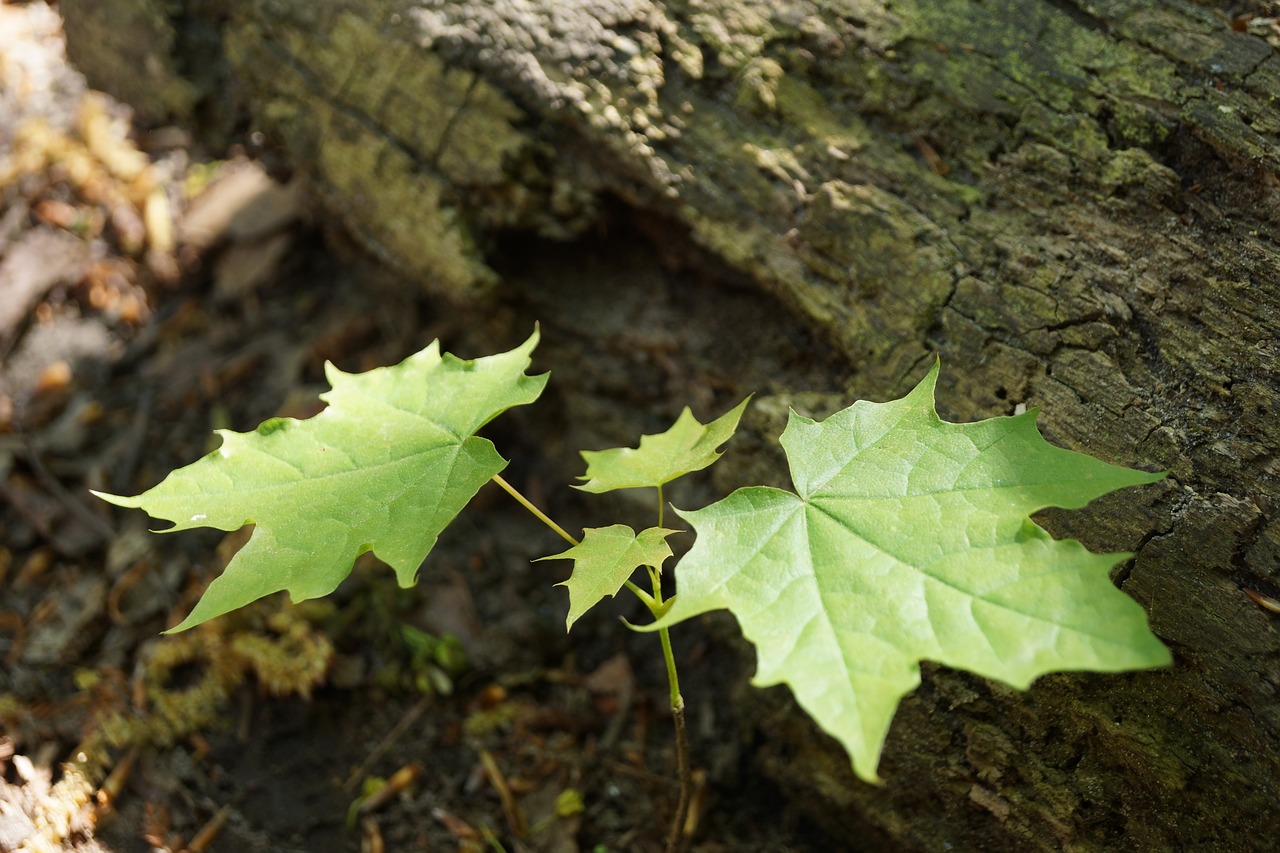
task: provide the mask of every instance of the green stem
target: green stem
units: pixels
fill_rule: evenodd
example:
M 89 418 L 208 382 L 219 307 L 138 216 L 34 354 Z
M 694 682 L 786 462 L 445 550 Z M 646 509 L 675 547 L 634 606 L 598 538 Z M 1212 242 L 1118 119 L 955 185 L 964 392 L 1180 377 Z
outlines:
M 692 775 L 689 762 L 684 702 L 680 692 L 678 675 L 668 629 L 660 628 L 659 635 L 668 677 L 671 707 L 675 729 L 678 771 L 680 790 L 676 811 L 667 838 L 666 853 L 679 853 L 684 837 L 684 830 L 692 795 Z M 573 537 L 503 478 L 495 474 L 491 479 L 527 510 L 560 536 L 576 547 L 581 542 Z M 660 570 L 650 567 L 649 575 L 653 588 L 652 596 L 628 579 L 626 586 L 641 599 L 657 619 L 664 613 L 666 603 L 662 596 Z M 661 527 L 664 519 L 664 498 L 662 486 L 658 485 L 658 526 Z
M 678 679 L 668 631 L 664 627 L 659 632 L 668 673 L 674 729 L 675 729 L 679 793 L 676 810 L 669 830 L 665 853 L 678 853 L 682 845 L 687 817 L 692 796 L 692 775 L 689 763 L 689 751 L 685 720 L 685 705 L 679 690 Z
M 676 809 L 669 832 L 665 849 L 666 853 L 678 853 L 682 845 L 685 825 L 692 796 L 692 775 L 689 763 L 689 753 L 684 711 L 685 707 L 683 698 L 680 692 L 678 674 L 668 628 L 658 630 L 668 677 L 670 701 L 675 731 L 678 774 L 680 790 Z M 649 573 L 653 588 L 651 609 L 656 617 L 663 612 L 665 602 L 662 595 L 660 573 L 652 568 Z M 659 487 L 659 498 L 661 502 L 661 487 Z
M 569 534 L 559 525 L 543 512 L 499 475 L 495 474 L 491 479 L 502 488 L 537 518 L 563 538 L 576 547 L 581 542 Z
M 661 628 L 658 633 L 661 643 L 668 676 L 671 707 L 673 711 L 678 706 L 683 706 L 683 700 L 680 693 L 677 669 L 674 659 L 668 628 Z
M 628 579 L 623 584 L 634 594 L 653 612 L 659 607 L 658 603 L 650 595 L 637 585 Z

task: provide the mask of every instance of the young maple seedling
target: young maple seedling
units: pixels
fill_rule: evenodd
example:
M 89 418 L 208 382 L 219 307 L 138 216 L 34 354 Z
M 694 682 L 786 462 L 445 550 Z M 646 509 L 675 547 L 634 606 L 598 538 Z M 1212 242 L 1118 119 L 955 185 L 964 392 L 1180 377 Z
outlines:
M 1119 671 L 1168 665 L 1171 654 L 1149 630 L 1143 609 L 1109 582 L 1108 571 L 1131 554 L 1092 554 L 1076 541 L 1054 541 L 1029 515 L 1048 507 L 1077 508 L 1117 488 L 1154 482 L 1164 476 L 1119 467 L 1048 444 L 1035 428 L 1036 411 L 963 425 L 943 422 L 933 407 L 937 364 L 906 397 L 887 403 L 859 402 L 819 423 L 792 412 L 780 440 L 789 460 L 795 493 L 767 486 L 743 488 L 699 511 L 675 511 L 696 530 L 696 542 L 678 564 L 677 595 L 664 600 L 659 579 L 670 550 L 662 490 L 666 482 L 713 464 L 735 430 L 748 400 L 704 426 L 686 409 L 669 432 L 642 437 L 638 447 L 582 452 L 588 467 L 579 489 L 595 493 L 634 487 L 657 489 L 657 524 L 639 533 L 623 525 L 586 529 L 579 541 L 499 476 L 507 463 L 477 430 L 507 409 L 536 401 L 549 377 L 527 375 L 538 332 L 509 352 L 468 361 L 440 353 L 438 341 L 398 365 L 353 375 L 326 364 L 328 408 L 309 420 L 271 419 L 249 434 L 220 430 L 222 447 L 133 498 L 97 493 L 102 499 L 175 523 L 165 533 L 202 526 L 229 531 L 255 523 L 253 535 L 175 630 L 179 632 L 283 589 L 295 602 L 328 594 L 350 573 L 355 558 L 369 550 L 393 568 L 401 586 L 410 586 L 441 531 L 491 479 L 573 546 L 546 559 L 572 559 L 567 625 L 625 586 L 649 608 L 656 621 L 637 630 L 658 632 L 669 679 L 682 790 L 666 847 L 679 847 L 690 788 L 683 705 L 668 631 L 673 625 L 714 609 L 729 609 L 758 651 L 755 685 L 787 684 L 806 711 L 845 747 L 856 775 L 871 782 L 897 704 L 920 683 L 919 660 L 931 660 L 1025 689 L 1042 673 L 1072 670 Z M 631 581 L 644 568 L 651 592 Z

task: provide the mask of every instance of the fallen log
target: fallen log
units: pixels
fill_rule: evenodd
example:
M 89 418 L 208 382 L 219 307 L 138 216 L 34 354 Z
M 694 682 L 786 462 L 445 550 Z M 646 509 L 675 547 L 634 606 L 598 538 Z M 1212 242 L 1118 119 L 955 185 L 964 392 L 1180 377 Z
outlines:
M 779 694 L 756 700 L 763 763 L 827 828 L 851 838 L 871 830 L 898 849 L 1265 849 L 1280 776 L 1280 642 L 1275 613 L 1254 603 L 1258 593 L 1280 597 L 1280 245 L 1280 25 L 1271 4 L 1140 0 L 942 0 L 926 4 L 867 0 L 652 0 L 411 2 L 407 0 L 62 1 L 73 55 L 95 84 L 123 94 L 149 119 L 187 124 L 244 111 L 308 177 L 329 211 L 379 257 L 425 287 L 459 300 L 504 299 L 489 249 L 509 233 L 562 241 L 587 232 L 619 201 L 636 221 L 661 221 L 662 252 L 696 251 L 703 262 L 776 296 L 843 356 L 858 394 L 881 400 L 910 386 L 936 352 L 952 368 L 942 410 L 954 421 L 1040 404 L 1050 440 L 1117 462 L 1172 472 L 1164 485 L 1045 522 L 1098 548 L 1136 551 L 1114 580 L 1147 607 L 1153 628 L 1176 653 L 1173 670 L 1121 676 L 1062 675 L 1043 678 L 1026 695 L 936 666 L 901 710 L 886 747 L 881 788 L 855 782 L 844 756 Z M 105 21 L 141 21 L 152 34 L 144 62 L 99 36 Z

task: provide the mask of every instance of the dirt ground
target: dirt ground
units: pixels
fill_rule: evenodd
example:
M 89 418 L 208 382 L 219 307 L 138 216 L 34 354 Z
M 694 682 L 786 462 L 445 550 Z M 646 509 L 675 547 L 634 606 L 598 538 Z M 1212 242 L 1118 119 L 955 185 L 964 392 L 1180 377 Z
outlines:
M 486 489 L 443 538 L 413 589 L 398 590 L 390 571 L 369 557 L 332 597 L 295 606 L 277 596 L 181 635 L 165 637 L 247 534 L 151 535 L 144 514 L 115 510 L 89 495 L 90 488 L 132 495 L 214 447 L 213 428 L 250 429 L 266 417 L 314 415 L 327 359 L 349 372 L 398 361 L 435 338 L 465 358 L 495 352 L 522 340 L 539 319 L 545 340 L 534 367 L 553 371 L 553 389 L 537 408 L 500 422 L 490 436 L 513 462 L 507 476 L 578 529 L 594 511 L 636 511 L 627 502 L 593 504 L 562 486 L 581 472 L 576 448 L 610 446 L 665 427 L 687 402 L 705 419 L 755 389 L 838 386 L 838 369 L 799 328 L 759 342 L 748 331 L 777 317 L 777 307 L 753 292 L 689 286 L 697 263 L 660 263 L 660 227 L 638 235 L 625 221 L 576 245 L 555 247 L 513 239 L 494 254 L 509 288 L 494 305 L 462 307 L 438 303 L 359 253 L 342 234 L 312 214 L 303 181 L 291 179 L 252 133 L 231 151 L 204 152 L 183 128 L 134 129 L 126 108 L 95 92 L 64 62 L 58 14 L 44 3 L 0 4 L 0 589 L 0 851 L 659 851 L 677 791 L 664 673 L 655 638 L 626 631 L 617 617 L 642 618 L 631 604 L 610 602 L 564 634 L 566 566 L 529 561 L 560 549 L 554 537 L 495 489 Z M 714 617 L 676 637 L 699 785 L 687 832 L 692 851 L 857 850 L 852 840 L 824 838 L 794 813 L 752 759 L 752 729 L 737 698 L 751 665 L 731 620 Z M 735 483 L 764 449 L 748 435 L 735 445 L 739 466 L 689 485 L 684 506 Z M 765 404 L 757 422 L 786 410 Z

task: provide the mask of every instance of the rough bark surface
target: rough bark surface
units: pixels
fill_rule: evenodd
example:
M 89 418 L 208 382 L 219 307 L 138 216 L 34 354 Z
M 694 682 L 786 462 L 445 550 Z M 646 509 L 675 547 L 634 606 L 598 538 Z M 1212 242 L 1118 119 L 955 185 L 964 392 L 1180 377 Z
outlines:
M 1173 670 L 1121 676 L 1047 676 L 1025 694 L 935 666 L 898 715 L 884 756 L 882 788 L 856 783 L 843 756 L 779 693 L 756 695 L 763 759 L 818 819 L 852 839 L 875 826 L 903 849 L 1267 849 L 1280 778 L 1280 626 L 1242 590 L 1280 595 L 1280 28 L 1271 5 L 1155 0 L 795 0 L 467 0 L 243 0 L 238 3 L 63 0 L 73 54 L 96 84 L 130 95 L 146 114 L 191 122 L 196 109 L 221 113 L 229 90 L 287 151 L 334 213 L 378 255 L 425 285 L 460 298 L 480 298 L 500 282 L 486 251 L 510 231 L 567 239 L 598 223 L 605 198 L 618 198 L 640 218 L 657 218 L 673 255 L 690 246 L 781 299 L 846 357 L 855 394 L 880 399 L 908 388 L 935 352 L 945 361 L 941 411 L 954 421 L 1040 404 L 1049 439 L 1121 463 L 1172 472 L 1166 483 L 1046 523 L 1095 547 L 1137 552 L 1115 581 L 1147 607 L 1153 627 L 1177 655 Z M 88 26 L 110 6 L 164 35 L 156 63 L 124 64 Z M 146 86 L 135 75 L 167 68 L 197 85 L 199 102 L 184 87 Z M 196 55 L 223 64 L 193 74 L 183 63 Z

